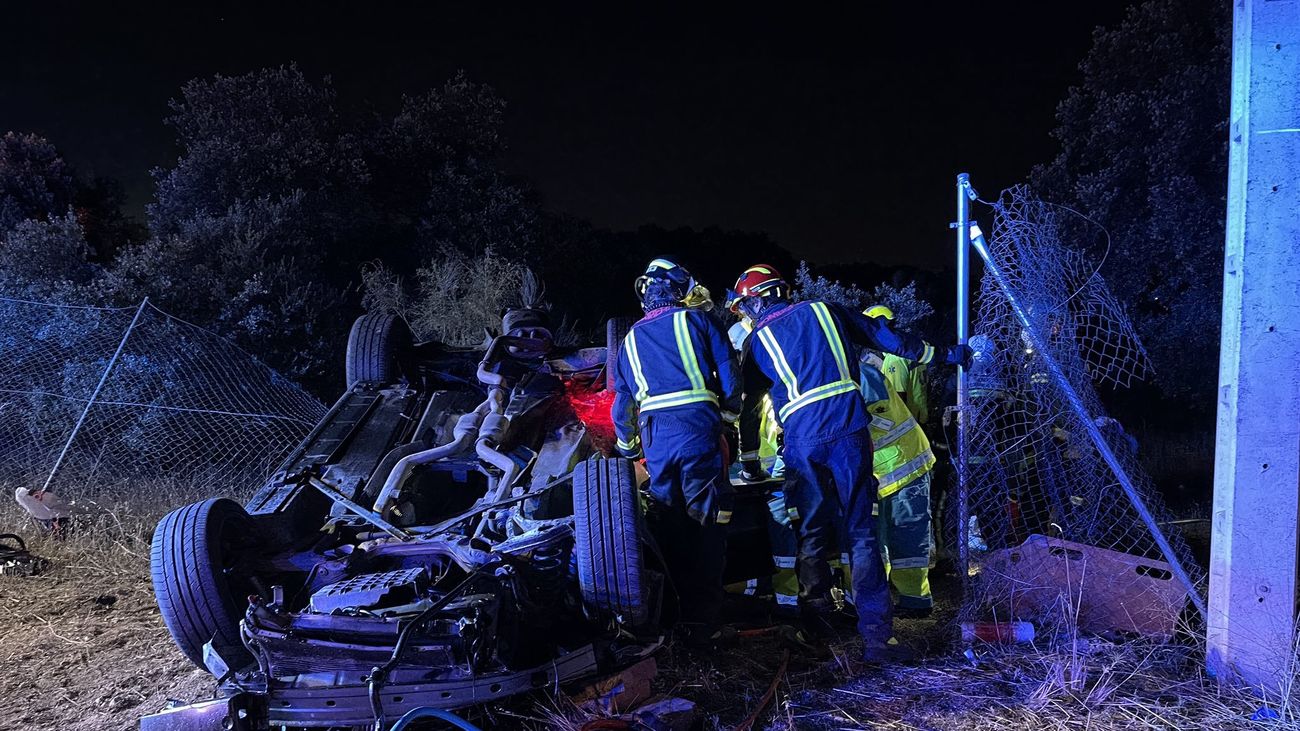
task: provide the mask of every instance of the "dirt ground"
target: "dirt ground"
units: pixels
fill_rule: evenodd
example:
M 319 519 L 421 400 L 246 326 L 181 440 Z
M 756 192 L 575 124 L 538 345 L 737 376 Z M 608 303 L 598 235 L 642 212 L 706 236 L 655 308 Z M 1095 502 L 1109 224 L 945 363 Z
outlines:
M 54 561 L 49 574 L 27 578 L 0 576 L 0 659 L 6 672 L 0 673 L 0 729 L 47 729 L 63 731 L 103 731 L 137 728 L 139 715 L 163 708 L 170 699 L 190 701 L 212 696 L 211 676 L 193 667 L 173 646 L 157 609 L 148 577 L 147 545 L 120 535 L 117 540 L 29 540 L 32 551 Z M 34 533 L 26 526 L 21 532 L 29 537 Z
M 1129 645 L 1041 637 L 1036 645 L 1013 648 L 974 647 L 968 656 L 952 644 L 952 611 L 940 611 L 935 619 L 899 621 L 899 634 L 928 656 L 919 666 L 869 670 L 855 661 L 858 646 L 849 630 L 820 655 L 791 651 L 774 631 L 743 639 L 740 647 L 712 653 L 687 652 L 670 644 L 658 653 L 654 692 L 696 702 L 702 729 L 735 729 L 753 717 L 753 729 L 984 729 L 1002 731 L 1031 729 L 1299 729 L 1296 705 L 1284 698 L 1267 703 L 1240 693 L 1220 690 L 1200 672 L 1200 660 L 1192 647 Z M 118 512 L 66 541 L 36 538 L 29 547 L 54 562 L 49 574 L 30 578 L 0 577 L 0 663 L 0 730 L 104 731 L 136 728 L 140 716 L 163 709 L 170 699 L 185 702 L 212 696 L 211 677 L 190 665 L 171 642 L 154 603 L 148 575 L 148 541 L 154 517 Z M 579 729 L 607 714 L 578 708 L 568 698 L 536 694 L 486 708 L 466 709 L 462 715 L 486 729 Z M 32 536 L 34 527 L 0 510 L 0 525 Z M 740 612 L 743 627 L 771 626 L 770 618 Z M 951 586 L 938 583 L 941 596 Z M 761 702 L 770 687 L 770 702 Z

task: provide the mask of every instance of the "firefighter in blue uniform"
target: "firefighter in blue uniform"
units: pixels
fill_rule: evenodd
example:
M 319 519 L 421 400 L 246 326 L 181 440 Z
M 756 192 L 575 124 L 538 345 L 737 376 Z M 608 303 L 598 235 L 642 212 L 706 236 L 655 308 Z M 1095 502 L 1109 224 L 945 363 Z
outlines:
M 684 267 L 663 258 L 652 261 L 635 285 L 645 314 L 626 335 L 618 355 L 612 415 L 620 454 L 628 458 L 645 457 L 657 519 L 656 531 L 667 567 L 681 599 L 681 622 L 688 643 L 706 645 L 726 637 L 717 625 L 723 597 L 722 582 L 726 544 L 725 524 L 731 519 L 731 489 L 722 452 L 724 431 L 733 434 L 741 405 L 740 369 L 726 333 L 714 317 L 685 305 L 700 299 L 702 290 Z
M 907 660 L 912 653 L 893 638 L 891 602 L 872 512 L 877 490 L 869 431 L 870 413 L 858 387 L 859 365 L 853 345 L 888 351 L 926 365 L 934 359 L 936 349 L 916 336 L 894 331 L 883 318 L 869 319 L 859 313 L 834 304 L 816 301 L 791 303 L 789 286 L 772 266 L 757 265 L 743 272 L 727 303 L 755 322 L 744 355 L 744 406 L 741 424 L 741 457 L 745 479 L 763 478 L 757 452 L 760 403 L 769 392 L 785 434 L 786 495 L 800 522 L 798 570 L 801 587 L 800 605 L 811 626 L 822 624 L 833 609 L 831 594 L 832 579 L 826 556 L 840 553 L 837 533 L 849 552 L 858 629 L 864 640 L 864 660 L 871 663 Z M 965 362 L 969 350 L 958 345 L 946 353 L 948 363 Z

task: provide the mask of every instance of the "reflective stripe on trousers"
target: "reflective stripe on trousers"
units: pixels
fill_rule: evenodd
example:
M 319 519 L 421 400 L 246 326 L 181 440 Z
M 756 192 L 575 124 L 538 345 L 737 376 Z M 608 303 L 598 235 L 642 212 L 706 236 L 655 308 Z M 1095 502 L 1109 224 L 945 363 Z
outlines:
M 880 499 L 877 529 L 880 537 L 882 553 L 888 568 L 890 582 L 898 593 L 899 606 L 912 609 L 929 609 L 933 602 L 928 576 L 933 540 L 930 506 L 930 492 L 931 472 L 926 472 L 890 496 Z

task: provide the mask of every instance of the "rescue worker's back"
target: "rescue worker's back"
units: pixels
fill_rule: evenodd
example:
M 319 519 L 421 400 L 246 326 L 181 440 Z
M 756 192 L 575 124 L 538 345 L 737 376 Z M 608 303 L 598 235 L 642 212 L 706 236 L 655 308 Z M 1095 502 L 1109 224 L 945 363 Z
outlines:
M 645 315 L 627 334 L 620 349 L 615 372 L 615 401 L 611 410 L 620 454 L 631 459 L 644 454 L 651 500 L 647 522 L 655 533 L 680 602 L 680 629 L 690 644 L 715 645 L 733 634 L 718 626 L 726 545 L 725 523 L 729 521 L 732 489 L 726 475 L 721 446 L 723 421 L 734 422 L 741 400 L 739 369 L 728 339 L 718 322 L 707 314 L 684 306 L 700 288 L 685 268 L 668 259 L 655 259 L 635 285 Z
M 859 365 L 853 343 L 860 343 L 899 353 L 926 364 L 934 357 L 934 348 L 915 336 L 897 333 L 883 323 L 829 302 L 805 302 L 773 305 L 770 312 L 765 312 L 747 343 L 744 361 L 746 392 L 769 390 L 788 443 L 814 443 L 838 438 L 867 428 L 871 418 L 858 388 Z M 742 423 L 742 444 L 757 444 L 758 414 L 745 413 Z M 747 404 L 755 409 L 759 401 L 747 399 Z M 766 373 L 777 375 L 774 382 Z

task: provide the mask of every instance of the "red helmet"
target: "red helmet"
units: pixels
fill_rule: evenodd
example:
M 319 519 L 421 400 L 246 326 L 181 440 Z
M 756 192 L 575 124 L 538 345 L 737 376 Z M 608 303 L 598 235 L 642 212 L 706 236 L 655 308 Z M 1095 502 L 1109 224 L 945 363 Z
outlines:
M 743 299 L 747 297 L 788 296 L 789 286 L 778 271 L 774 267 L 764 264 L 757 264 L 745 270 L 737 281 L 728 299 L 728 308 L 734 311 L 737 304 Z

